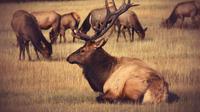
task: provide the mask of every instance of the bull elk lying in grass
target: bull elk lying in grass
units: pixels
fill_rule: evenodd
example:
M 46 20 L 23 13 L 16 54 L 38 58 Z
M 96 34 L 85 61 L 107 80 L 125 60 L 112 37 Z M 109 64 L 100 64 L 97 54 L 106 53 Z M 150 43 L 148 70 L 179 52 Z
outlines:
M 38 50 L 45 58 L 49 58 L 51 56 L 52 52 L 52 47 L 51 43 L 48 42 L 43 35 L 37 23 L 37 22 L 36 18 L 27 12 L 23 10 L 17 10 L 13 15 L 12 21 L 11 22 L 11 26 L 16 35 L 19 46 L 20 51 L 19 56 L 19 60 L 21 60 L 21 56 L 23 52 L 23 61 L 25 58 L 25 47 L 30 61 L 31 59 L 31 57 L 29 51 L 29 42 L 31 41 L 32 45 L 33 43 L 34 49 L 35 51 L 38 59 L 39 59 Z
M 85 45 L 67 57 L 67 61 L 72 64 L 77 64 L 83 68 L 83 72 L 85 77 L 94 91 L 102 93 L 96 99 L 100 102 L 108 101 L 111 102 L 119 101 L 124 99 L 128 99 L 135 102 L 150 103 L 158 103 L 163 102 L 168 100 L 168 83 L 161 77 L 159 72 L 155 70 L 150 67 L 140 59 L 124 57 L 119 58 L 112 56 L 108 53 L 102 48 L 105 45 L 108 38 L 99 38 L 102 36 L 110 29 L 120 15 L 126 11 L 131 7 L 136 5 L 130 3 L 130 0 L 126 4 L 124 0 L 124 3 L 120 7 L 120 8 L 113 12 L 109 11 L 107 0 L 105 0 L 106 9 L 107 11 L 106 18 L 102 25 L 97 32 L 93 36 L 89 36 L 79 31 L 74 33 L 78 39 L 78 37 L 86 42 Z
M 70 12 L 72 13 L 68 13 L 61 16 L 60 27 L 60 44 L 62 41 L 62 36 L 65 43 L 66 41 L 65 32 L 67 29 L 71 29 L 72 31 L 74 30 L 78 30 L 78 28 L 80 21 L 80 16 L 75 12 Z M 75 42 L 75 37 L 73 37 L 73 42 Z
M 200 2 L 194 1 L 188 1 L 186 2 L 182 2 L 177 4 L 174 8 L 172 12 L 168 18 L 163 22 L 162 21 L 161 25 L 168 28 L 171 28 L 177 21 L 179 19 L 181 20 L 180 27 L 181 29 L 183 26 L 183 24 L 185 17 L 190 17 L 194 25 L 198 25 L 198 21 L 196 20 L 200 15 Z

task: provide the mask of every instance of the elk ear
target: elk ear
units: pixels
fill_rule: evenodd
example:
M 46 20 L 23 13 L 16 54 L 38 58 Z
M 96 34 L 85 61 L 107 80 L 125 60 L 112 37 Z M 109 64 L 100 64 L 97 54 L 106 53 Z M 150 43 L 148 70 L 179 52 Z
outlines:
M 144 31 L 147 31 L 148 28 L 146 27 L 145 26 Z
M 108 39 L 103 39 L 105 38 L 101 39 L 95 42 L 95 48 L 100 48 L 104 46 L 106 44 L 107 40 Z

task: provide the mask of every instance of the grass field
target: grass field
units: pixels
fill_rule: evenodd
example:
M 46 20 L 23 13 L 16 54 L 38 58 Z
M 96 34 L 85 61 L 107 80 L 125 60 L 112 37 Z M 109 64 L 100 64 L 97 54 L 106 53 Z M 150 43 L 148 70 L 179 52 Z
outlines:
M 30 61 L 18 61 L 18 48 L 15 46 L 16 42 L 16 38 L 10 26 L 10 21 L 15 10 L 22 9 L 29 11 L 54 10 L 61 14 L 73 11 L 79 12 L 83 20 L 87 15 L 90 10 L 104 5 L 103 0 L 93 1 L 88 1 L 51 2 L 40 2 L 0 4 L 0 69 L 0 112 L 150 112 L 200 112 L 200 83 L 200 30 L 198 29 L 179 29 L 177 28 L 169 29 L 160 28 L 159 25 L 163 18 L 167 17 L 175 4 L 182 0 L 144 0 L 142 1 L 138 0 L 134 2 L 141 4 L 141 6 L 130 9 L 135 11 L 143 25 L 148 27 L 145 40 L 143 41 L 138 40 L 136 35 L 136 41 L 133 43 L 125 42 L 123 38 L 120 38 L 120 42 L 116 43 L 116 34 L 113 34 L 104 48 L 108 52 L 113 55 L 118 57 L 122 56 L 135 57 L 142 59 L 161 72 L 162 74 L 170 84 L 170 90 L 181 98 L 177 102 L 154 105 L 149 104 L 143 105 L 127 103 L 111 104 L 100 104 L 95 101 L 95 97 L 99 94 L 93 92 L 88 83 L 84 78 L 82 74 L 82 69 L 76 65 L 72 65 L 66 62 L 65 59 L 68 55 L 84 44 L 81 40 L 72 44 L 72 38 L 69 32 L 67 32 L 67 43 L 53 45 L 53 59 L 50 61 L 44 59 L 28 62 Z M 31 52 L 32 58 L 36 59 L 36 56 L 31 46 Z M 48 31 L 43 31 L 46 37 L 48 37 Z M 121 0 L 117 0 L 118 7 Z

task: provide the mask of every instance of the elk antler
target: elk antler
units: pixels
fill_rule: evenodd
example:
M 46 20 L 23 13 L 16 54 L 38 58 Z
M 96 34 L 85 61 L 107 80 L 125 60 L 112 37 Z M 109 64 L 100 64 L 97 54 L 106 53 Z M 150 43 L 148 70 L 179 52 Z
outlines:
M 116 11 L 112 12 L 110 10 L 108 6 L 108 2 L 109 1 L 105 0 L 105 5 L 107 12 L 104 22 L 100 25 L 100 27 L 94 35 L 90 36 L 79 31 L 77 32 L 73 32 L 73 33 L 78 36 L 74 36 L 77 37 L 80 39 L 87 41 L 94 41 L 105 34 L 111 27 L 115 22 L 120 15 L 125 12 L 131 7 L 136 6 L 138 6 L 138 4 L 132 4 L 131 5 L 130 0 L 127 1 L 129 2 L 125 3 L 125 0 L 124 1 L 120 7 Z M 111 0 L 113 1 L 113 5 L 114 3 L 115 5 L 114 0 Z
M 115 0 L 112 0 L 112 3 L 115 9 L 116 11 L 117 9 L 116 5 L 114 1 Z

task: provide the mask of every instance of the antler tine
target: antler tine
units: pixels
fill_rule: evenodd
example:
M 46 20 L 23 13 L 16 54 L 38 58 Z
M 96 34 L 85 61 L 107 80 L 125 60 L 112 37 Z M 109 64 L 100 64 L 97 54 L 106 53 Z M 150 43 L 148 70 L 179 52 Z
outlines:
M 126 4 L 126 0 L 123 0 L 122 4 Z M 128 0 L 127 4 L 130 4 L 131 2 L 132 1 Z
M 128 4 L 132 3 L 130 1 L 130 0 L 128 0 Z
M 72 30 L 72 36 L 78 39 L 84 40 L 85 41 L 89 41 L 90 39 L 90 37 L 88 35 L 81 32 L 80 31 L 74 32 L 74 30 Z
M 125 4 L 125 0 L 123 0 L 121 6 Z
M 116 10 L 117 10 L 117 8 L 114 0 L 112 0 L 113 5 Z
M 107 15 L 111 13 L 111 12 L 108 5 L 108 0 L 105 0 L 105 4 L 107 12 Z

